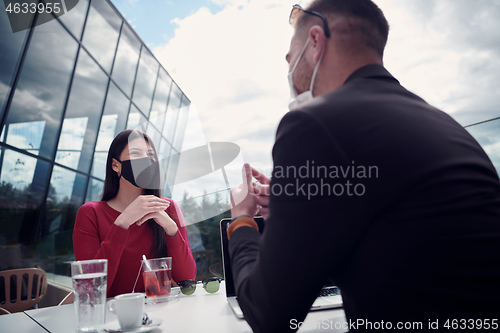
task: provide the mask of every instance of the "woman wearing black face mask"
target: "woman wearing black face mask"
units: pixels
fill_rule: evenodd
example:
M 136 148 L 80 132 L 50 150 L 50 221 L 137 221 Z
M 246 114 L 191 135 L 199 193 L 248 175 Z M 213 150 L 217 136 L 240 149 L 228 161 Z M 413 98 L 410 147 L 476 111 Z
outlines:
M 157 155 L 151 139 L 143 131 L 127 130 L 118 134 L 111 145 L 108 153 L 105 182 L 102 200 L 85 203 L 78 211 L 73 234 L 73 243 L 76 260 L 101 259 L 108 259 L 107 296 L 112 297 L 120 294 L 132 292 L 137 275 L 139 271 L 143 254 L 149 258 L 172 257 L 172 277 L 174 281 L 194 279 L 196 275 L 196 265 L 192 256 L 182 214 L 178 205 L 173 200 L 160 197 L 160 179 Z M 142 273 L 137 282 L 135 291 L 144 291 Z

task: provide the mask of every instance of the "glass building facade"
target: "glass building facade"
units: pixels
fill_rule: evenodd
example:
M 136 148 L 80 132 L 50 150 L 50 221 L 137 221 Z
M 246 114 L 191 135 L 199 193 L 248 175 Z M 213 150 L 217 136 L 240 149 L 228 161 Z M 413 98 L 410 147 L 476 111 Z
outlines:
M 39 267 L 50 273 L 68 275 L 69 261 L 73 260 L 72 232 L 77 210 L 85 201 L 100 200 L 103 185 L 107 152 L 113 138 L 121 131 L 127 129 L 141 129 L 152 137 L 159 154 L 164 186 L 163 195 L 170 196 L 167 180 L 175 178 L 176 160 L 168 158 L 180 152 L 188 116 L 190 101 L 112 4 L 106 0 L 80 0 L 76 6 L 65 14 L 56 18 L 46 16 L 52 14 L 35 14 L 30 17 L 32 28 L 13 34 L 3 2 L 0 6 L 0 180 L 0 270 L 24 267 Z

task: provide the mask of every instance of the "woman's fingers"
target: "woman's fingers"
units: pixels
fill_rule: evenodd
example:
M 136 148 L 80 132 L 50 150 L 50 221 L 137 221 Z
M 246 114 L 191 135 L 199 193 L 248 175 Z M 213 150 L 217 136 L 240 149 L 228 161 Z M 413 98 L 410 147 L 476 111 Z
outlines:
M 153 218 L 155 213 L 150 213 L 146 214 L 141 218 L 137 221 L 136 222 L 137 225 L 140 226 L 145 222 L 149 220 L 151 218 Z
M 140 225 L 146 221 L 151 217 L 147 215 L 167 210 L 170 205 L 170 202 L 152 195 L 141 195 L 136 199 L 126 208 L 122 214 L 129 221 L 136 221 L 128 224 L 136 223 Z
M 143 206 L 148 212 L 163 210 L 165 210 L 170 206 L 170 202 L 152 195 L 146 195 L 148 196 L 143 196 L 142 200 Z
M 161 198 L 157 197 L 153 195 L 145 195 L 141 196 L 141 199 L 148 203 L 156 203 L 163 204 L 169 206 L 170 204 L 170 202 Z

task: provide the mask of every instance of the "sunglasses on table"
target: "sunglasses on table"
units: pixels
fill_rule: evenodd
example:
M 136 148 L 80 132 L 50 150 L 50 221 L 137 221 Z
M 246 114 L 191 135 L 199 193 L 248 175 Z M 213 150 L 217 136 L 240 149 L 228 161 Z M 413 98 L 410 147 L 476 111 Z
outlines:
M 290 25 L 294 28 L 296 28 L 296 25 L 300 16 L 304 13 L 316 16 L 322 19 L 324 27 L 325 35 L 326 37 L 330 37 L 330 30 L 328 26 L 328 23 L 325 17 L 325 16 L 318 12 L 310 10 L 303 9 L 300 5 L 296 4 L 292 7 L 292 9 L 290 14 L 289 21 Z
M 185 280 L 177 282 L 178 286 L 180 287 L 180 291 L 185 295 L 189 295 L 193 294 L 196 290 L 196 284 L 202 284 L 206 292 L 210 293 L 214 293 L 218 291 L 220 286 L 220 282 L 222 281 L 222 278 L 210 277 L 212 278 L 207 278 L 201 281 L 189 280 Z

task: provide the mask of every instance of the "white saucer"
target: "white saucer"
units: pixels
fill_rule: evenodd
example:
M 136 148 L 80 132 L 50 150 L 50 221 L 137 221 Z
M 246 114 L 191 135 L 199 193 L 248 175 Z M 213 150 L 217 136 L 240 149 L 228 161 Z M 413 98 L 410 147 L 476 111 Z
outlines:
M 124 330 L 121 329 L 118 321 L 114 321 L 106 324 L 102 326 L 102 329 L 107 332 L 117 333 L 119 332 L 120 333 L 124 332 L 131 333 L 148 332 L 161 325 L 162 321 L 162 319 L 156 318 L 149 318 L 153 321 L 151 323 L 147 325 L 143 325 L 139 327 L 134 329 Z

